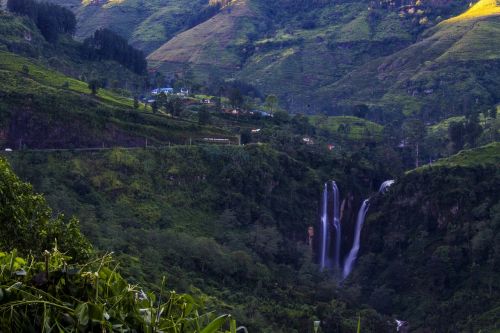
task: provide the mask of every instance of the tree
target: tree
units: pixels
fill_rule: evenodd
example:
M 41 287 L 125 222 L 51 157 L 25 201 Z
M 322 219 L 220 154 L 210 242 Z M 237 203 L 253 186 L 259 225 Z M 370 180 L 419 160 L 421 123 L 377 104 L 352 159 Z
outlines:
M 369 109 L 367 105 L 363 104 L 359 104 L 355 106 L 354 112 L 354 116 L 358 117 L 359 118 L 365 118 L 369 111 Z
M 93 35 L 85 39 L 81 48 L 81 55 L 85 58 L 93 60 L 114 60 L 138 74 L 143 74 L 146 72 L 147 64 L 144 53 L 141 51 L 136 49 L 128 44 L 126 39 L 123 38 L 112 31 L 107 29 L 100 29 L 95 31 Z
M 351 127 L 350 124 L 346 123 L 342 123 L 338 126 L 337 131 L 337 132 L 342 134 L 346 136 L 350 136 L 349 135 L 351 131 Z
M 100 89 L 100 84 L 99 80 L 93 79 L 88 83 L 88 87 L 90 91 L 91 90 L 92 95 L 96 95 L 97 94 L 99 87 Z
M 237 108 L 241 107 L 244 101 L 244 99 L 240 89 L 236 88 L 232 88 L 229 93 L 229 100 L 230 104 L 233 108 Z
M 153 101 L 151 104 L 151 107 L 154 114 L 156 114 L 158 111 L 158 103 L 157 101 Z
M 250 143 L 252 139 L 250 130 L 246 129 L 245 130 L 241 132 L 240 137 L 240 143 L 244 145 L 245 144 Z
M 210 124 L 211 118 L 211 116 L 209 112 L 206 108 L 207 107 L 203 107 L 198 113 L 198 123 L 201 125 L 205 125 Z
M 489 113 L 488 114 L 490 118 L 495 119 L 497 118 L 497 109 L 495 107 L 491 107 L 493 108 L 489 109 Z
M 179 116 L 183 109 L 183 104 L 182 99 L 178 96 L 171 94 L 166 94 L 162 93 L 158 95 L 157 100 L 157 106 L 161 108 L 164 108 L 166 112 L 167 112 L 174 116 Z
M 462 149 L 464 144 L 464 134 L 465 130 L 463 121 L 459 121 L 459 122 L 454 121 L 449 124 L 448 131 L 448 137 L 450 141 L 452 144 L 453 151 L 457 151 Z
M 32 0 L 9 0 L 7 4 L 7 8 L 14 13 L 27 16 L 35 23 L 46 40 L 53 43 L 57 41 L 59 34 L 74 34 L 76 27 L 76 19 L 74 14 L 69 10 L 61 6 L 44 2 L 39 3 Z
M 476 146 L 476 142 L 479 137 L 482 133 L 483 129 L 479 121 L 479 113 L 475 112 L 473 112 L 466 115 L 466 120 L 464 125 L 465 137 L 465 141 L 472 147 Z
M 276 95 L 271 94 L 266 97 L 265 104 L 267 108 L 270 112 L 272 114 L 275 110 L 278 104 L 278 99 Z
M 29 68 L 25 63 L 22 67 L 22 72 L 24 75 L 28 75 L 29 73 Z
M 90 245 L 79 230 L 78 221 L 74 219 L 67 220 L 61 215 L 54 217 L 51 210 L 42 196 L 33 192 L 31 185 L 23 182 L 15 175 L 6 161 L 0 158 L 0 193 L 2 193 L 0 205 L 0 247 L 3 251 L 16 249 L 25 255 L 31 252 L 37 257 L 45 250 L 49 250 L 54 247 L 54 243 L 56 239 L 59 248 L 67 252 L 72 258 L 84 258 L 88 256 L 90 249 Z
M 289 123 L 291 118 L 290 117 L 290 116 L 287 112 L 283 111 L 279 111 L 275 113 L 273 118 L 274 122 L 278 124 L 282 124 Z

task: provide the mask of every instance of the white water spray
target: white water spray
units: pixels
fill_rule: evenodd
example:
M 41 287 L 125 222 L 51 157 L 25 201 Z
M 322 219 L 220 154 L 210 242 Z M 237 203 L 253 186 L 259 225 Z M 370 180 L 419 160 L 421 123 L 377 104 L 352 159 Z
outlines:
M 333 225 L 335 229 L 336 240 L 335 241 L 335 253 L 334 255 L 335 269 L 340 272 L 340 262 L 341 240 L 341 235 L 340 212 L 340 193 L 337 185 L 335 181 L 332 181 L 333 203 Z
M 369 206 L 369 199 L 365 199 L 359 211 L 358 212 L 352 248 L 347 257 L 344 264 L 343 275 L 344 279 L 348 277 L 351 272 L 359 251 L 360 245 L 360 236 L 361 232 Z
M 383 194 L 384 193 L 385 193 L 392 184 L 394 184 L 395 181 L 393 180 L 385 180 L 381 185 L 378 192 Z
M 327 207 L 328 199 L 327 182 L 324 185 L 323 195 L 322 208 L 321 227 L 322 239 L 321 250 L 320 267 L 322 271 L 325 269 L 327 263 L 328 233 L 328 214 Z

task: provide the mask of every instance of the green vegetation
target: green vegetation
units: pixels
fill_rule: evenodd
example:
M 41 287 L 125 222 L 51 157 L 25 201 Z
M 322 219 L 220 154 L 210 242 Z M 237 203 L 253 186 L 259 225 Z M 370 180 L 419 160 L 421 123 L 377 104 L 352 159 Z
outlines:
M 480 0 L 464 13 L 456 17 L 450 18 L 452 19 L 447 20 L 448 23 L 460 21 L 464 20 L 468 20 L 475 19 L 479 17 L 487 16 L 500 15 L 500 7 L 496 0 Z
M 298 160 L 264 145 L 250 145 L 243 147 L 180 147 L 158 150 L 117 150 L 97 152 L 14 152 L 8 157 L 22 177 L 34 182 L 36 188 L 46 194 L 48 201 L 57 209 L 80 217 L 83 231 L 100 250 L 115 251 L 124 265 L 123 274 L 148 285 L 159 283 L 162 275 L 166 275 L 171 286 L 184 293 L 199 289 L 205 294 L 212 296 L 217 308 L 226 308 L 251 331 L 288 332 L 307 332 L 314 318 L 324 320 L 323 329 L 338 327 L 352 331 L 356 329 L 358 310 L 362 313 L 362 325 L 368 333 L 380 331 L 386 325 L 383 319 L 370 309 L 354 307 L 337 294 L 341 292 L 330 277 L 320 274 L 313 260 L 314 253 L 304 242 L 307 226 L 315 225 L 320 183 L 334 172 L 338 180 L 360 189 L 367 187 L 365 176 L 374 172 L 368 162 L 361 163 L 365 168 L 353 165 L 361 156 L 336 159 L 333 154 L 325 157 L 325 151 L 296 151 Z
M 40 3 L 30 0 L 8 0 L 7 7 L 11 13 L 15 13 L 22 16 L 26 16 L 34 22 L 44 37 L 47 41 L 53 43 L 57 42 L 60 34 L 73 34 L 76 29 L 76 19 L 73 13 L 69 10 L 60 6 L 46 2 Z
M 100 29 L 95 31 L 93 35 L 85 39 L 82 46 L 82 51 L 84 57 L 95 61 L 108 60 L 114 60 L 136 73 L 140 75 L 145 73 L 147 65 L 143 52 L 135 49 L 129 45 L 126 40 L 110 30 L 104 29 Z
M 397 102 L 388 95 L 379 95 L 378 90 L 387 90 L 394 80 L 378 85 L 379 75 L 375 72 L 366 73 L 379 67 L 370 65 L 374 59 L 382 60 L 414 43 L 421 33 L 443 19 L 457 13 L 466 8 L 466 1 L 453 2 L 441 7 L 427 1 L 420 1 L 399 7 L 393 3 L 383 2 L 375 3 L 366 1 L 333 3 L 321 1 L 289 3 L 285 1 L 275 1 L 271 3 L 255 0 L 234 2 L 229 13 L 223 12 L 191 29 L 180 33 L 148 56 L 152 68 L 166 72 L 192 71 L 196 73 L 195 80 L 205 86 L 210 86 L 216 77 L 222 80 L 232 77 L 251 83 L 264 93 L 277 95 L 281 107 L 290 111 L 303 113 L 352 114 L 352 110 L 357 104 L 365 103 L 373 108 L 378 104 L 385 106 L 391 102 L 400 110 L 412 100 L 404 93 L 397 91 Z M 472 51 L 465 45 L 462 52 L 472 54 L 483 54 Z M 495 48 L 486 46 L 491 56 L 495 54 Z M 465 91 L 463 87 L 457 87 L 459 96 Z M 426 56 L 423 50 L 415 55 Z M 356 70 L 362 70 L 358 78 Z M 353 78 L 360 81 L 351 82 Z M 238 24 L 242 20 L 246 24 Z
M 0 222 L 2 226 L 0 233 L 0 249 L 5 250 L 12 250 L 17 249 L 24 254 L 32 253 L 36 256 L 40 256 L 43 251 L 51 248 L 54 241 L 58 242 L 72 258 L 83 259 L 89 256 L 90 246 L 85 238 L 80 233 L 77 219 L 66 220 L 63 215 L 54 217 L 43 196 L 34 193 L 31 186 L 19 180 L 5 160 L 0 159 L 0 190 L 2 194 L 0 216 Z
M 500 121 L 498 117 L 498 15 L 472 15 L 485 1 L 470 10 L 469 19 L 445 21 L 465 9 L 465 1 L 369 2 L 294 1 L 157 1 L 121 0 L 104 3 L 55 0 L 73 8 L 79 18 L 80 38 L 85 29 L 115 28 L 120 37 L 104 29 L 85 41 L 88 57 L 82 56 L 82 44 L 63 33 L 49 43 L 29 18 L 0 13 L 0 146 L 15 171 L 44 197 L 17 178 L 4 160 L 0 160 L 0 331 L 52 331 L 236 332 L 235 318 L 251 332 L 383 332 L 395 330 L 393 318 L 408 320 L 415 331 L 494 331 L 499 329 L 500 231 Z M 352 275 L 342 283 L 318 268 L 320 194 L 325 181 L 335 179 L 341 192 L 342 258 L 352 243 L 360 202 L 369 197 L 370 207 L 361 235 L 361 249 Z M 151 68 L 164 72 L 145 77 L 132 74 L 110 58 L 142 73 L 144 60 L 122 37 L 132 38 L 145 49 L 156 48 L 165 36 L 174 37 L 149 56 Z M 143 95 L 150 87 L 167 85 L 189 89 L 191 94 Z M 397 179 L 386 194 L 375 193 L 385 179 Z
M 45 261 L 37 261 L 32 257 L 26 259 L 16 256 L 16 252 L 6 253 L 0 251 L 0 290 L 2 297 L 0 301 L 0 329 L 7 331 L 48 331 L 57 330 L 66 332 L 101 331 L 119 331 L 138 330 L 144 332 L 195 332 L 199 333 L 236 332 L 236 322 L 227 314 L 216 316 L 214 312 L 203 313 L 205 306 L 202 299 L 165 290 L 163 285 L 159 293 L 145 292 L 136 285 L 131 285 L 120 276 L 109 255 L 77 265 L 68 265 L 68 257 L 56 248 L 51 252 L 45 251 Z
M 75 218 L 68 222 L 61 216 L 53 218 L 43 196 L 33 193 L 31 185 L 19 181 L 3 158 L 0 162 L 0 190 L 2 197 L 0 204 L 0 247 L 11 252 L 0 252 L 0 330 L 5 331 L 48 331 L 57 330 L 66 332 L 130 330 L 176 332 L 226 332 L 223 327 L 230 328 L 231 333 L 236 333 L 235 321 L 228 315 L 217 316 L 214 312 L 200 313 L 206 309 L 204 298 L 194 297 L 165 290 L 164 280 L 158 293 L 146 293 L 138 286 L 131 285 L 118 274 L 116 265 L 112 266 L 111 255 L 89 259 L 92 254 L 90 246 L 78 229 L 78 222 Z M 25 257 L 17 257 L 18 253 L 23 253 Z
M 462 152 L 455 156 L 437 163 L 431 167 L 421 168 L 398 179 L 386 195 L 373 199 L 369 215 L 364 227 L 363 250 L 357 268 L 347 285 L 355 289 L 363 285 L 362 291 L 357 300 L 365 300 L 381 313 L 396 313 L 410 323 L 412 331 L 433 329 L 439 331 L 455 330 L 460 331 L 494 331 L 498 329 L 499 290 L 496 284 L 500 276 L 498 237 L 500 225 L 500 187 L 499 167 L 500 145 L 496 143 L 480 148 Z
M 383 126 L 378 124 L 361 118 L 349 116 L 325 117 L 327 116 L 311 116 L 310 118 L 312 123 L 316 125 L 320 129 L 325 129 L 332 133 L 336 133 L 340 135 L 344 135 L 349 139 L 355 141 L 371 140 L 380 141 L 383 129 Z
M 500 99 L 499 92 L 498 70 L 500 57 L 498 39 L 500 16 L 485 16 L 472 20 L 444 23 L 438 25 L 425 31 L 420 41 L 388 56 L 375 59 L 357 68 L 348 75 L 331 85 L 322 88 L 317 95 L 319 101 L 329 101 L 334 99 L 339 101 L 338 108 L 349 108 L 360 103 L 370 105 L 371 110 L 376 113 L 383 110 L 384 114 L 384 121 L 401 118 L 401 112 L 406 116 L 416 116 L 427 122 L 433 122 L 454 116 L 464 115 L 473 110 L 482 110 L 494 107 Z
M 0 111 L 2 115 L 2 128 L 5 129 L 4 145 L 16 148 L 94 148 L 121 145 L 129 147 L 145 146 L 146 142 L 153 146 L 184 143 L 200 140 L 204 137 L 226 137 L 236 143 L 236 138 L 223 130 L 201 126 L 194 122 L 171 118 L 161 115 L 154 115 L 150 112 L 133 108 L 133 99 L 122 97 L 106 89 L 99 89 L 95 97 L 91 95 L 88 84 L 47 69 L 32 61 L 14 54 L 0 51 L 0 75 L 2 79 L 0 83 Z
M 455 166 L 472 167 L 482 165 L 489 165 L 500 166 L 500 143 L 496 142 L 475 149 L 462 151 L 457 154 L 445 159 L 440 160 L 434 165 L 439 166 Z
M 26 83 L 26 87 L 24 90 L 28 92 L 30 89 L 29 84 L 34 88 L 55 90 L 68 91 L 84 94 L 89 92 L 88 84 L 84 82 L 74 79 L 52 70 L 48 70 L 32 61 L 12 53 L 0 51 L 0 64 L 3 74 L 7 76 L 11 74 L 26 72 L 27 78 L 23 80 L 18 76 L 14 79 L 20 83 L 5 87 L 5 92 L 23 92 L 21 84 Z M 132 106 L 132 100 L 123 97 L 106 90 L 100 90 L 97 95 L 102 102 L 112 106 L 128 108 Z

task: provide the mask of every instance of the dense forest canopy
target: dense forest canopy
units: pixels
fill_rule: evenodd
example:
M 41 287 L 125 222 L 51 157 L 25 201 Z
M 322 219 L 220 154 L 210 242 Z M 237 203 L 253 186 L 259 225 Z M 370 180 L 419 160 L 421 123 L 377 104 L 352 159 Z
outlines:
M 74 14 L 69 10 L 63 7 L 47 2 L 37 2 L 33 0 L 8 0 L 7 7 L 11 12 L 21 15 L 25 15 L 34 21 L 46 40 L 53 43 L 57 41 L 59 34 L 74 34 L 76 27 L 76 19 Z
M 138 74 L 144 74 L 146 70 L 147 64 L 143 52 L 134 48 L 128 44 L 126 40 L 110 30 L 106 29 L 98 29 L 92 36 L 84 40 L 82 47 L 82 53 L 87 59 L 94 60 L 114 60 L 118 62 Z

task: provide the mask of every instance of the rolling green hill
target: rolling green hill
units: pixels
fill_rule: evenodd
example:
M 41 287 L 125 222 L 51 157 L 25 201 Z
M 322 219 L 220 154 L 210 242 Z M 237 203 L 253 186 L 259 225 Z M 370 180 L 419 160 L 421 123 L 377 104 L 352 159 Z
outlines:
M 34 61 L 9 52 L 0 51 L 0 85 L 1 143 L 3 147 L 20 148 L 89 148 L 117 146 L 131 147 L 136 146 L 145 146 L 147 141 L 150 145 L 184 144 L 205 137 L 218 137 L 231 138 L 235 144 L 238 140 L 232 135 L 218 128 L 200 126 L 196 123 L 184 120 L 174 119 L 164 115 L 153 114 L 149 111 L 134 109 L 132 99 L 123 97 L 104 89 L 100 89 L 96 96 L 91 95 L 87 84 L 46 68 Z
M 489 36 L 494 36 L 497 28 L 491 13 L 486 17 L 474 18 L 482 21 L 465 37 L 471 23 L 441 22 L 465 11 L 468 1 L 421 1 L 399 2 L 342 1 L 333 3 L 320 0 L 308 2 L 247 0 L 232 1 L 218 12 L 211 12 L 213 17 L 200 15 L 210 6 L 204 1 L 174 1 L 142 2 L 134 0 L 74 3 L 63 0 L 56 0 L 73 8 L 79 19 L 78 37 L 88 36 L 97 27 L 109 27 L 149 53 L 150 70 L 158 70 L 170 77 L 185 77 L 206 87 L 224 80 L 235 79 L 252 84 L 264 94 L 277 94 L 282 107 L 292 112 L 340 114 L 351 111 L 352 106 L 361 103 L 369 104 L 377 113 L 377 107 L 390 107 L 404 109 L 406 113 L 417 112 L 423 108 L 436 108 L 435 96 L 421 96 L 416 94 L 428 94 L 438 77 L 447 76 L 458 69 L 465 75 L 489 72 L 497 56 L 496 45 L 480 42 Z M 481 103 L 492 103 L 497 82 L 492 78 L 478 79 L 448 88 L 450 98 L 463 95 L 465 90 L 474 91 L 473 100 L 478 95 Z M 415 59 L 402 68 L 398 58 L 410 55 Z M 457 61 L 469 62 L 470 72 L 457 65 Z M 404 69 L 403 77 L 395 79 L 395 74 Z M 432 48 L 431 53 L 424 52 L 430 44 Z M 436 45 L 431 41 L 441 39 Z
M 424 33 L 421 40 L 410 46 L 389 56 L 373 60 L 350 73 L 332 85 L 322 87 L 318 94 L 318 99 L 327 102 L 333 99 L 342 104 L 366 103 L 372 106 L 374 110 L 382 110 L 386 113 L 403 111 L 405 115 L 417 115 L 425 119 L 437 119 L 463 114 L 468 111 L 496 105 L 500 99 L 499 65 L 500 61 L 500 42 L 497 37 L 500 32 L 500 16 L 494 6 L 486 15 L 464 15 L 467 19 L 454 19 L 442 22 Z M 475 6 L 480 6 L 491 1 L 482 1 Z M 469 11 L 476 12 L 473 7 Z
M 51 2 L 68 7 L 76 13 L 78 20 L 77 39 L 82 39 L 88 37 L 96 30 L 100 28 L 108 28 L 128 39 L 131 44 L 148 52 L 153 51 L 178 33 L 188 28 L 193 17 L 207 6 L 208 1 L 200 0 L 160 0 L 152 1 L 134 0 L 106 1 L 52 0 Z
M 148 59 L 152 67 L 167 73 L 186 71 L 186 66 L 192 70 L 197 79 L 209 86 L 214 78 L 223 79 L 233 77 L 252 84 L 266 94 L 274 93 L 278 95 L 282 106 L 289 110 L 304 112 L 319 111 L 311 109 L 313 92 L 321 86 L 339 79 L 350 70 L 374 57 L 388 54 L 410 43 L 413 38 L 405 24 L 396 14 L 381 10 L 379 14 L 370 15 L 365 3 L 349 3 L 334 5 L 319 4 L 304 11 L 308 17 L 301 17 L 278 2 L 272 5 L 259 1 L 239 0 L 209 20 L 191 29 L 180 34 L 149 55 Z M 307 26 L 304 22 L 314 22 L 314 26 Z
M 487 21 L 479 25 L 462 40 L 462 35 L 469 30 L 469 22 L 465 26 L 440 28 L 453 23 L 441 22 L 437 28 L 432 26 L 447 16 L 457 13 L 458 7 L 453 7 L 448 3 L 441 7 L 427 2 L 399 7 L 377 6 L 361 2 L 342 2 L 329 5 L 319 1 L 308 6 L 303 4 L 304 10 L 300 14 L 290 9 L 282 1 L 270 6 L 256 1 L 236 1 L 233 5 L 210 20 L 175 37 L 149 56 L 152 67 L 168 73 L 183 73 L 189 67 L 197 78 L 208 86 L 214 78 L 234 78 L 251 83 L 266 94 L 272 93 L 278 95 L 282 106 L 287 110 L 304 113 L 315 113 L 322 112 L 336 114 L 351 111 L 354 105 L 364 103 L 372 106 L 376 110 L 376 106 L 404 109 L 407 114 L 430 105 L 426 98 L 432 88 L 429 83 L 420 83 L 425 79 L 422 74 L 414 72 L 426 70 L 426 76 L 441 77 L 462 68 L 457 62 L 475 61 L 468 65 L 476 76 L 496 65 L 497 47 L 484 41 L 495 35 L 496 23 L 491 24 Z M 479 79 L 448 89 L 458 96 L 462 96 L 465 89 L 473 91 L 479 90 L 481 103 L 494 103 L 496 98 L 490 91 L 496 91 L 496 75 L 491 74 L 491 78 Z M 410 72 L 403 83 L 394 77 L 401 71 Z M 432 56 L 439 57 L 445 68 L 438 70 L 438 64 L 432 63 Z M 251 8 L 251 13 L 241 20 L 241 8 Z M 406 81 L 418 79 L 418 89 L 414 89 Z M 424 42 L 418 42 L 420 32 L 424 30 Z M 390 88 L 399 83 L 398 90 L 393 92 Z M 433 45 L 437 38 L 441 39 L 441 45 Z M 404 69 L 398 59 L 405 58 Z M 432 34 L 435 39 L 427 40 Z M 416 95 L 415 90 L 424 96 Z M 457 99 L 457 105 L 463 102 Z

